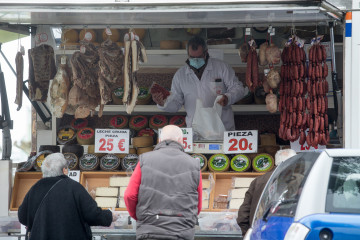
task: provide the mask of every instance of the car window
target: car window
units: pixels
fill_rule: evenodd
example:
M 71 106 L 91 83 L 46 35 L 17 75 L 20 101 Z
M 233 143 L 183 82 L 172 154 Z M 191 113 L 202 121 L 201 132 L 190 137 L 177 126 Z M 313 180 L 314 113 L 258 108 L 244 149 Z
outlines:
M 288 216 L 293 217 L 295 214 L 298 201 L 304 184 L 312 166 L 319 155 L 319 153 L 300 153 L 290 159 L 279 165 L 270 179 L 265 189 L 259 204 L 257 214 L 256 212 L 255 220 L 264 218 L 264 215 L 269 216 L 273 215 L 282 216 Z
M 326 205 L 325 209 L 327 212 L 348 213 L 360 213 L 360 157 L 334 157 L 329 182 L 327 194 Z

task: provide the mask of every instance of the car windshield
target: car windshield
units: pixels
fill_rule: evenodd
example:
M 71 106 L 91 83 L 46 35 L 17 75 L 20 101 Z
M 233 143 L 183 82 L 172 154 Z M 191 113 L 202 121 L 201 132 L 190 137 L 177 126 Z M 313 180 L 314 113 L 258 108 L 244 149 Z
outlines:
M 345 213 L 360 213 L 360 157 L 335 157 L 333 161 L 333 165 L 331 171 L 327 194 L 326 202 L 326 206 L 325 210 L 328 212 Z
M 254 221 L 261 219 L 265 219 L 272 215 L 285 216 L 291 217 L 295 215 L 296 209 L 301 192 L 302 189 L 310 170 L 320 153 L 300 153 L 283 163 L 279 165 L 270 179 L 265 189 L 259 204 L 257 212 Z

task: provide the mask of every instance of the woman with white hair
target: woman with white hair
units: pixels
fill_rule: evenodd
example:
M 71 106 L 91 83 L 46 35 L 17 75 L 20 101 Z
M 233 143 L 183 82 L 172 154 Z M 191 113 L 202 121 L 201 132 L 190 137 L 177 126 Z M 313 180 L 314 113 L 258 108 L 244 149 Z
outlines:
M 43 240 L 47 239 L 56 240 L 65 240 L 63 239 L 79 240 L 92 239 L 92 235 L 90 226 L 110 226 L 112 221 L 116 220 L 118 215 L 108 210 L 102 210 L 92 198 L 82 185 L 67 176 L 68 170 L 68 162 L 61 153 L 54 153 L 47 156 L 43 162 L 42 167 L 43 178 L 36 183 L 29 191 L 26 195 L 18 211 L 19 222 L 27 227 L 27 239 L 34 240 Z

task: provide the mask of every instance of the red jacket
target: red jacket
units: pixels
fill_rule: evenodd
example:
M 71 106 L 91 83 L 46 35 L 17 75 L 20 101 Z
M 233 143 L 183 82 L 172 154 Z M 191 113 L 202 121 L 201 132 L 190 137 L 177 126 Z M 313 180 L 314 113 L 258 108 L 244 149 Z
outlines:
M 141 182 L 141 171 L 140 164 L 137 164 L 137 165 L 132 175 L 128 186 L 125 192 L 124 196 L 125 204 L 130 215 L 133 219 L 137 220 L 136 213 L 136 208 L 138 201 L 138 197 L 139 189 Z M 200 213 L 202 206 L 202 176 L 200 171 L 200 179 L 198 189 L 197 188 L 198 194 L 198 214 Z

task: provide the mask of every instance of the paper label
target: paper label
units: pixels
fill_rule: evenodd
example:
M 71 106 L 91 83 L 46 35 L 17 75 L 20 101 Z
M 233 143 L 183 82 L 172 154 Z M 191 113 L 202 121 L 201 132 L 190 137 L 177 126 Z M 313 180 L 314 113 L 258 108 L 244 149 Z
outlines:
M 128 129 L 95 129 L 95 153 L 129 153 L 129 134 L 130 130 Z
M 243 131 L 228 131 L 224 132 L 224 153 L 228 154 L 231 153 L 255 153 L 257 152 L 258 144 L 258 130 L 247 130 Z
M 112 34 L 111 30 L 108 26 L 105 31 L 107 35 L 111 36 Z
M 80 178 L 80 171 L 78 170 L 69 170 L 68 175 L 68 177 L 72 179 L 77 182 L 79 182 Z

